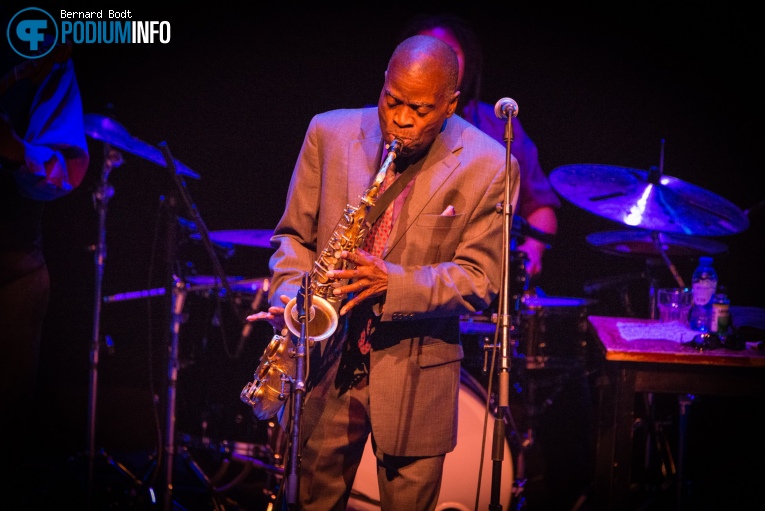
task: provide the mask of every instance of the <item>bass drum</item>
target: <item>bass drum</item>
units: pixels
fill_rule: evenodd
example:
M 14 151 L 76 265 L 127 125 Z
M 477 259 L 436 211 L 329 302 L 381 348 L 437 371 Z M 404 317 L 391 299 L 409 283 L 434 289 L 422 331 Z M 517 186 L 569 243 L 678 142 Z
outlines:
M 441 490 L 435 511 L 471 511 L 475 509 L 481 462 L 482 435 L 485 415 L 487 394 L 479 382 L 463 369 L 461 373 L 461 379 L 458 403 L 458 438 L 455 450 L 446 455 Z M 371 511 L 380 510 L 375 457 L 369 440 L 367 444 L 356 476 L 346 511 Z M 490 413 L 483 459 L 478 509 L 488 509 L 491 502 L 493 414 Z M 504 446 L 504 457 L 502 465 L 500 503 L 503 509 L 509 509 L 511 498 L 513 479 L 513 463 L 509 443 L 505 439 Z

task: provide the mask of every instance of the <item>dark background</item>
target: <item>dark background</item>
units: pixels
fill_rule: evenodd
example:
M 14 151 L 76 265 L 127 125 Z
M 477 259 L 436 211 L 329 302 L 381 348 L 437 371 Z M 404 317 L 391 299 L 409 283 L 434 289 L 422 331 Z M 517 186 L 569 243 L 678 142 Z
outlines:
M 491 104 L 508 95 L 519 103 L 519 118 L 537 146 L 545 172 L 567 164 L 604 164 L 645 170 L 660 163 L 661 140 L 665 140 L 664 173 L 719 194 L 750 214 L 750 227 L 742 233 L 714 238 L 729 248 L 714 263 L 734 305 L 765 307 L 761 243 L 763 234 L 762 139 L 763 46 L 755 13 L 735 3 L 671 7 L 661 2 L 604 4 L 581 3 L 566 7 L 469 4 L 462 13 L 477 29 L 485 50 L 483 99 Z M 186 189 L 208 229 L 273 229 L 282 213 L 290 175 L 310 119 L 318 111 L 375 104 L 388 58 L 406 19 L 424 10 L 437 13 L 436 3 L 381 5 L 376 12 L 361 12 L 357 7 L 296 5 L 287 13 L 245 12 L 218 2 L 202 9 L 145 7 L 131 9 L 134 20 L 170 21 L 173 37 L 168 45 L 76 45 L 73 54 L 86 113 L 106 114 L 150 146 L 165 141 L 175 157 L 202 176 L 199 180 L 185 178 Z M 96 266 L 92 250 L 100 231 L 93 196 L 102 178 L 102 142 L 89 138 L 91 164 L 86 182 L 69 196 L 49 206 L 46 218 L 46 244 L 53 284 L 49 320 L 46 328 L 40 389 L 41 405 L 53 431 L 47 439 L 75 451 L 85 447 L 90 372 L 88 362 L 95 330 L 115 343 L 112 350 L 102 346 L 99 366 L 97 445 L 122 449 L 153 445 L 158 434 L 151 395 L 164 396 L 168 342 L 167 302 L 160 298 L 103 304 L 99 315 L 94 308 Z M 241 317 L 211 296 L 190 296 L 180 337 L 178 429 L 200 436 L 204 420 L 224 438 L 251 441 L 247 407 L 238 400 L 239 390 L 251 379 L 271 330 L 256 328 L 241 354 L 230 353 L 241 328 Z M 124 162 L 107 177 L 115 195 L 108 201 L 103 295 L 162 287 L 167 279 L 167 261 L 176 255 L 191 272 L 213 274 L 211 261 L 201 244 L 184 242 L 172 256 L 162 243 L 168 225 L 160 209 L 163 199 L 178 192 L 167 169 L 124 151 Z M 648 258 L 615 256 L 595 249 L 585 240 L 590 233 L 629 228 L 575 207 L 563 199 L 558 238 L 545 257 L 545 273 L 538 285 L 550 296 L 584 297 L 586 283 L 613 276 L 644 274 Z M 221 262 L 227 276 L 267 277 L 269 249 L 239 246 Z M 629 290 L 640 311 L 647 292 L 645 279 L 635 279 Z M 696 256 L 674 259 L 682 278 L 689 282 Z M 620 314 L 613 293 L 599 297 L 606 313 Z M 675 285 L 669 270 L 660 264 L 653 270 L 662 284 Z

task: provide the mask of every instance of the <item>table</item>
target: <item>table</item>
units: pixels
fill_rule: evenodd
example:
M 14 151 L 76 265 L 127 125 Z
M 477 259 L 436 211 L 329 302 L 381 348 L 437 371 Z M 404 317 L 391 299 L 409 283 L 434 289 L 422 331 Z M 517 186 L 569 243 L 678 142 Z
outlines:
M 639 393 L 655 393 L 711 395 L 765 395 L 765 352 L 748 346 L 746 350 L 736 351 L 724 349 L 701 351 L 674 341 L 653 338 L 626 340 L 622 334 L 624 328 L 636 323 L 648 325 L 659 324 L 658 320 L 597 316 L 588 316 L 588 322 L 596 340 L 596 349 L 601 357 L 604 381 L 599 385 L 597 418 L 594 489 L 592 497 L 596 502 L 596 509 L 629 510 L 632 435 L 635 416 L 635 396 Z M 683 509 L 684 494 L 682 466 L 683 446 L 681 440 L 679 448 L 677 510 Z M 682 440 L 684 427 L 684 416 L 681 412 L 679 427 Z

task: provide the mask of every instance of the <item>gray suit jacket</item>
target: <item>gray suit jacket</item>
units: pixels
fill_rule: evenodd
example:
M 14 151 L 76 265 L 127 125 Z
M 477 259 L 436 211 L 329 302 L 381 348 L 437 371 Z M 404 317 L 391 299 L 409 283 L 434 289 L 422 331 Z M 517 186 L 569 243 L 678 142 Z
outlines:
M 402 456 L 432 456 L 452 451 L 457 441 L 457 409 L 462 351 L 459 335 L 459 316 L 487 308 L 500 290 L 503 216 L 496 208 L 504 199 L 506 155 L 503 146 L 459 117 L 452 116 L 430 149 L 393 227 L 385 257 L 389 283 L 380 325 L 371 346 L 369 385 L 372 432 L 379 449 L 388 454 Z M 350 110 L 336 110 L 317 115 L 311 120 L 290 184 L 285 211 L 271 240 L 276 251 L 271 259 L 272 281 L 270 302 L 280 306 L 279 295 L 296 296 L 305 270 L 309 271 L 337 225 L 347 204 L 358 206 L 361 195 L 369 187 L 380 166 L 382 139 L 376 107 Z M 514 212 L 517 201 L 519 167 L 513 156 L 511 161 L 512 203 Z M 453 216 L 440 215 L 450 204 L 456 209 Z

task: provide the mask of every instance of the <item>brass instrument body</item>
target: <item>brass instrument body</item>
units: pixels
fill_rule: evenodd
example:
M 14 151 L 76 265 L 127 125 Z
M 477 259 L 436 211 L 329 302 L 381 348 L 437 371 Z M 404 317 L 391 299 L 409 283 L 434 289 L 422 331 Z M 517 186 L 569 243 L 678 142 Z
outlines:
M 396 138 L 390 145 L 388 154 L 370 186 L 362 195 L 359 206 L 346 205 L 341 218 L 325 246 L 314 263 L 310 274 L 312 305 L 308 315 L 306 341 L 323 341 L 336 331 L 338 324 L 338 315 L 336 307 L 341 298 L 333 294 L 333 289 L 342 284 L 343 280 L 326 277 L 328 271 L 345 269 L 348 261 L 340 257 L 343 251 L 354 252 L 362 245 L 369 228 L 366 219 L 368 213 L 375 204 L 382 184 L 389 167 L 400 152 L 403 143 Z M 295 345 L 290 337 L 276 334 L 272 339 L 261 358 L 260 363 L 254 375 L 254 381 L 247 384 L 240 393 L 240 400 L 251 406 L 256 417 L 262 420 L 267 419 L 276 414 L 286 401 L 285 384 L 291 384 L 294 377 L 296 352 Z M 302 325 L 296 309 L 297 298 L 292 298 L 285 307 L 284 316 L 287 329 L 298 338 L 302 333 Z
M 266 420 L 275 415 L 283 405 L 288 395 L 286 388 L 295 372 L 295 346 L 289 336 L 274 335 L 260 359 L 260 363 L 255 374 L 255 380 L 245 386 L 240 395 L 241 400 L 252 407 L 254 415 L 260 420 Z

